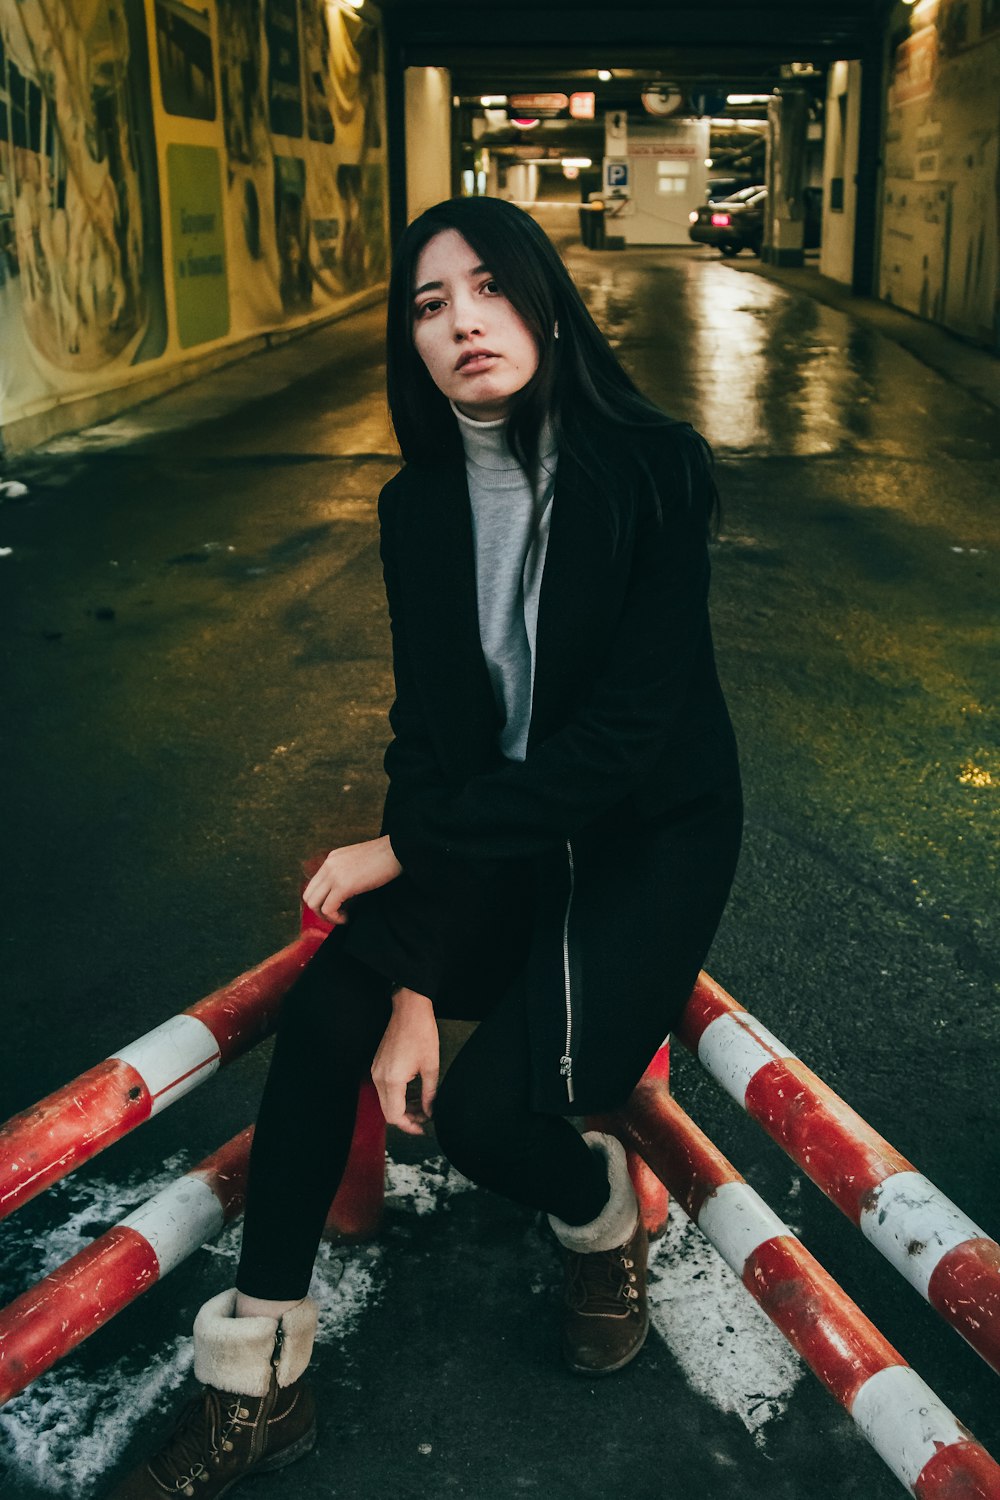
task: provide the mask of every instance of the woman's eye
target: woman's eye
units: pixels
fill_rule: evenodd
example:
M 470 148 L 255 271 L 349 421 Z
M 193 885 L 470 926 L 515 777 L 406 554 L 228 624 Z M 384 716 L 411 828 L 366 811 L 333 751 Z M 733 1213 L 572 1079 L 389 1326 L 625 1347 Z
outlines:
M 491 279 L 484 283 L 484 290 L 488 291 L 492 294 L 500 294 L 500 288 L 495 279 Z
M 417 306 L 415 310 L 415 317 L 418 319 L 422 318 L 426 313 L 430 312 L 443 305 L 441 299 L 434 299 Z

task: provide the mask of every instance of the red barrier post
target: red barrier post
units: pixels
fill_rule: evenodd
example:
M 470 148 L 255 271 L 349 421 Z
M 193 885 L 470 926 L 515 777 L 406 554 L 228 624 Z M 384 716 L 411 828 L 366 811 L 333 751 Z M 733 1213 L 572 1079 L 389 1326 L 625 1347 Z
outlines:
M 1000 1500 L 1000 1466 L 949 1411 L 670 1096 L 661 1080 L 643 1079 L 619 1120 L 618 1131 L 662 1179 L 831 1395 L 845 1407 L 873 1447 L 917 1500 Z
M 325 1237 L 353 1243 L 369 1239 L 376 1235 L 381 1223 L 384 1205 L 386 1158 L 386 1127 L 376 1088 L 369 1078 L 360 1087 L 354 1132 L 345 1174 L 330 1209 L 324 1231 Z
M 667 1188 L 636 1150 L 623 1138 L 626 1149 L 628 1171 L 638 1198 L 648 1237 L 652 1240 L 660 1237 L 666 1229 L 669 1211 L 669 1194 Z M 659 1079 L 665 1088 L 669 1088 L 670 1066 L 669 1038 L 659 1049 L 644 1076 L 644 1080 Z M 587 1127 L 620 1135 L 616 1115 L 596 1115 L 587 1118 Z
M 295 941 L 246 973 L 174 1017 L 0 1127 L 0 1220 L 211 1076 L 218 1069 L 256 1044 L 273 1029 L 283 996 L 322 941 L 324 931 L 309 928 Z
M 0 1315 L 0 1405 L 13 1397 L 145 1291 L 242 1211 L 252 1128 L 247 1128 L 12 1302 Z
M 675 1034 L 711 1074 L 910 1283 L 996 1371 L 1000 1372 L 1000 1247 L 783 1044 L 707 975 L 702 973 Z

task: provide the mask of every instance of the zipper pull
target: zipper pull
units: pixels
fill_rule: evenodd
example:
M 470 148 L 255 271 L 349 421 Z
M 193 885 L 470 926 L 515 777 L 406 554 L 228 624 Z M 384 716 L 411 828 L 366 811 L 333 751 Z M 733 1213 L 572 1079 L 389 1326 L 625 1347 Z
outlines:
M 279 1317 L 276 1329 L 274 1344 L 270 1360 L 271 1367 L 276 1371 L 280 1361 L 281 1352 L 284 1340 L 284 1334 L 283 1323 Z
M 560 1058 L 560 1076 L 566 1078 L 572 1077 L 572 1058 L 567 1055 Z

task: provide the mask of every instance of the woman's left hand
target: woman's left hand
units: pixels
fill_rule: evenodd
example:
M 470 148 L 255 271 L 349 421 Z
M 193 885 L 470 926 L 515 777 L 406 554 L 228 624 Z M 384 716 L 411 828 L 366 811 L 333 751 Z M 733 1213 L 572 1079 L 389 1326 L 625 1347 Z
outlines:
M 305 889 L 303 899 L 306 906 L 336 926 L 348 922 L 348 915 L 343 905 L 357 894 L 386 885 L 402 873 L 402 867 L 393 853 L 388 834 L 378 838 L 332 850 Z

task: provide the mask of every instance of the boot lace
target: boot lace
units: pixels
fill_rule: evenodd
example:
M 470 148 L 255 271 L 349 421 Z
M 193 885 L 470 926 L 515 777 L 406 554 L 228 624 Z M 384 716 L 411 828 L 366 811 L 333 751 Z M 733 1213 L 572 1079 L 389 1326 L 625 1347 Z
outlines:
M 567 1301 L 577 1310 L 595 1314 L 628 1315 L 639 1296 L 634 1260 L 626 1253 L 630 1246 L 626 1245 L 608 1251 L 569 1255 L 566 1293 Z
M 192 1480 L 208 1477 L 208 1462 L 218 1461 L 222 1452 L 227 1451 L 230 1436 L 240 1414 L 239 1400 L 231 1398 L 223 1413 L 222 1394 L 211 1387 L 205 1387 L 181 1412 L 170 1437 L 148 1466 L 155 1480 L 166 1490 L 173 1489 L 175 1493 L 193 1493 Z

